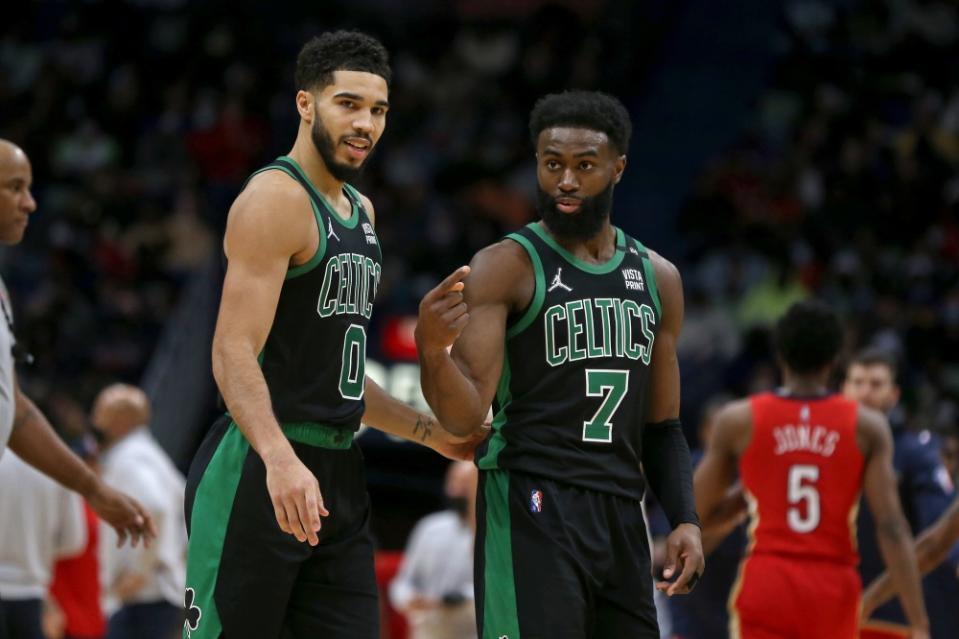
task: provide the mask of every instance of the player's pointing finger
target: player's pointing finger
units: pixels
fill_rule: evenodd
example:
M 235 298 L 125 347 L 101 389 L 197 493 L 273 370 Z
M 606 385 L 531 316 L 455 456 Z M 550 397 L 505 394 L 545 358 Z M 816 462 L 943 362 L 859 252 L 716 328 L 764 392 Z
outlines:
M 470 267 L 464 265 L 457 269 L 443 280 L 435 289 L 439 294 L 444 295 L 448 292 L 462 290 L 464 286 L 462 280 L 466 278 L 470 271 Z

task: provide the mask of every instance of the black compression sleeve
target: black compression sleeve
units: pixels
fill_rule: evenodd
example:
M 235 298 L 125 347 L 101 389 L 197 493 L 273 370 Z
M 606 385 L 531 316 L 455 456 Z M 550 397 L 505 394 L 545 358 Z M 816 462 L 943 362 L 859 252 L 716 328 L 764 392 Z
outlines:
M 689 449 L 679 419 L 673 419 L 645 425 L 642 442 L 642 460 L 647 482 L 657 498 L 672 528 L 676 528 L 679 524 L 688 523 L 700 526 L 700 521 L 696 512 L 692 484 L 692 469 Z

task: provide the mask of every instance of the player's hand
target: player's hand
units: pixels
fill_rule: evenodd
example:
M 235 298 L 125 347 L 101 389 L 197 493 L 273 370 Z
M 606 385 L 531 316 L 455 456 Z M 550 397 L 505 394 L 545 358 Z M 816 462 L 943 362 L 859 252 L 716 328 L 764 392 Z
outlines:
M 677 594 L 686 594 L 690 592 L 704 572 L 705 564 L 701 540 L 701 532 L 698 526 L 687 523 L 678 525 L 667 538 L 667 554 L 666 563 L 663 573 L 664 580 L 656 583 L 656 588 L 671 597 Z M 673 582 L 667 581 L 673 578 L 676 574 L 680 574 Z
M 909 632 L 908 639 L 930 639 L 930 633 L 928 628 L 911 628 Z
M 112 527 L 116 531 L 118 538 L 117 546 L 121 546 L 129 538 L 133 547 L 137 546 L 141 540 L 146 546 L 157 536 L 156 528 L 149 514 L 139 502 L 99 481 L 93 490 L 86 498 L 89 504 L 99 517 Z
M 316 546 L 319 542 L 318 533 L 321 528 L 320 516 L 328 516 L 316 477 L 298 458 L 291 447 L 281 452 L 265 457 L 267 488 L 273 505 L 276 518 L 281 530 L 292 535 L 300 542 L 308 541 L 311 546 Z
M 417 346 L 421 351 L 437 351 L 450 347 L 463 331 L 469 320 L 468 306 L 463 301 L 464 280 L 470 271 L 470 266 L 462 266 L 449 275 L 438 285 L 426 294 L 419 305 L 419 315 L 415 335 Z
M 490 434 L 490 422 L 485 422 L 482 427 L 465 436 L 456 436 L 441 428 L 436 442 L 431 448 L 450 460 L 473 461 L 476 449 Z
M 437 599 L 420 595 L 415 595 L 410 601 L 404 612 L 408 613 L 411 612 L 434 610 L 441 606 L 441 601 Z

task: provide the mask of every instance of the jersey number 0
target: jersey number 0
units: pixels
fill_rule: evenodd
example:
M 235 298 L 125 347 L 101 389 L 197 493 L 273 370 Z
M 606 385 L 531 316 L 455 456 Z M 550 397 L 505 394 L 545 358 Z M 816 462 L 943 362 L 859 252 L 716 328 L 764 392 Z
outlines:
M 365 385 L 365 368 L 366 336 L 364 327 L 356 324 L 351 324 L 345 333 L 343 345 L 339 386 L 340 393 L 343 398 L 353 400 L 359 400 L 363 398 Z

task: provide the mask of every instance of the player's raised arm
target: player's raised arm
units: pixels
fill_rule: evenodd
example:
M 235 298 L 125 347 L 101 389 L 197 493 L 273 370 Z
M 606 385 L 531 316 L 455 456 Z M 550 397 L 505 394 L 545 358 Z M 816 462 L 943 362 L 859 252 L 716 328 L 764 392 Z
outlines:
M 235 422 L 266 466 L 268 488 L 277 520 L 282 530 L 314 545 L 318 543 L 317 532 L 320 527 L 320 515 L 327 515 L 316 478 L 298 459 L 273 413 L 269 391 L 257 358 L 264 346 L 272 325 L 285 276 L 291 264 L 306 261 L 312 257 L 310 239 L 318 236 L 306 192 L 280 172 L 267 172 L 255 177 L 234 204 L 229 215 L 224 245 L 228 263 L 213 344 L 213 371 L 218 387 Z
M 701 519 L 704 554 L 708 555 L 742 520 L 745 508 L 741 490 L 734 487 L 738 459 L 748 444 L 751 433 L 751 413 L 748 399 L 727 404 L 716 417 L 716 424 L 704 455 L 694 475 L 694 491 L 697 511 Z
M 642 443 L 642 462 L 647 481 L 660 502 L 673 530 L 667 539 L 667 557 L 664 578 L 669 579 L 679 573 L 679 577 L 671 584 L 662 582 L 656 586 L 670 595 L 689 592 L 705 568 L 698 517 L 696 513 L 692 485 L 692 470 L 689 450 L 679 421 L 680 391 L 679 365 L 676 349 L 684 314 L 684 302 L 681 278 L 676 267 L 660 256 L 651 253 L 662 305 L 661 324 L 653 346 L 649 385 L 650 402 L 647 411 Z
M 469 268 L 459 268 L 425 296 L 420 305 L 416 337 L 421 367 L 421 381 L 425 397 L 444 428 L 455 435 L 467 435 L 482 427 L 496 390 L 502 368 L 508 314 L 515 309 L 526 307 L 534 289 L 532 266 L 524 250 L 512 240 L 505 240 L 476 253 Z
M 918 567 L 923 576 L 941 564 L 945 560 L 954 544 L 959 540 L 959 500 L 954 500 L 951 505 L 938 520 L 917 538 L 915 550 Z M 868 618 L 870 614 L 896 594 L 896 589 L 889 572 L 885 571 L 874 579 L 863 594 L 863 617 Z
M 859 407 L 857 435 L 866 460 L 863 487 L 869 506 L 875 517 L 876 532 L 884 562 L 899 594 L 899 598 L 915 638 L 928 637 L 929 623 L 922 595 L 919 571 L 913 551 L 913 540 L 899 500 L 896 480 L 892 462 L 893 446 L 889 425 L 880 413 L 864 407 Z

